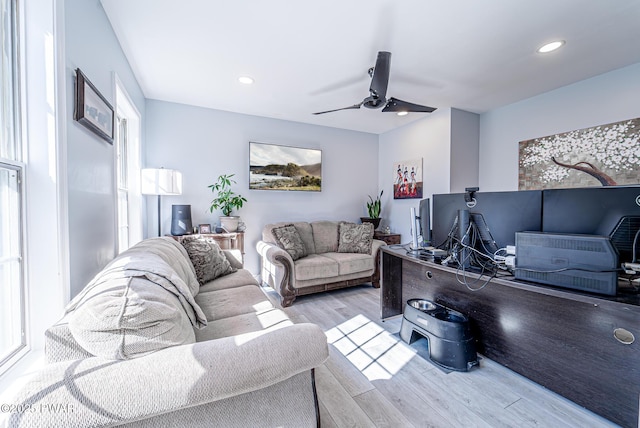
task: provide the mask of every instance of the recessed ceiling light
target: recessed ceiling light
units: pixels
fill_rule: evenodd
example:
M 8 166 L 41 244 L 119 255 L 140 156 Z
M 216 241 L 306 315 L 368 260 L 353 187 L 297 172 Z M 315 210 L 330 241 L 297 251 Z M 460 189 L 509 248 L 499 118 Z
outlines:
M 539 53 L 548 53 L 553 51 L 561 47 L 565 44 L 565 40 L 560 40 L 558 41 L 554 41 L 546 44 L 537 49 L 538 54 Z
M 406 111 L 401 111 L 396 114 L 399 116 L 404 116 L 408 115 L 408 112 Z
M 239 82 L 248 85 L 254 83 L 254 79 L 248 76 L 240 76 L 238 79 Z

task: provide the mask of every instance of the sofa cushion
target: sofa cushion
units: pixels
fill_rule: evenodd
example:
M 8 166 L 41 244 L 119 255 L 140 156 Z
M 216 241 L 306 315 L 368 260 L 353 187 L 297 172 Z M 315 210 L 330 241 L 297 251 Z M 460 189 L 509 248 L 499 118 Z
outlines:
M 200 287 L 200 293 L 239 287 L 249 285 L 259 285 L 257 281 L 249 271 L 245 269 L 239 269 L 235 272 L 218 278 L 212 281 L 206 283 Z
M 337 251 L 338 247 L 338 222 L 328 221 L 317 221 L 311 223 L 315 246 L 315 250 L 317 254 Z
M 277 241 L 277 245 L 289 253 L 289 254 L 294 261 L 307 256 L 307 251 L 296 227 L 292 224 L 285 225 L 273 228 L 273 233 Z
M 295 276 L 296 280 L 306 280 L 318 278 L 327 278 L 334 277 L 339 275 L 339 267 L 337 261 L 319 254 L 314 254 L 306 257 L 295 262 Z
M 339 235 L 338 252 L 343 253 L 350 253 L 371 254 L 372 245 L 374 230 L 373 224 L 369 223 L 358 224 L 343 222 L 339 224 Z
M 339 275 L 349 275 L 347 274 L 370 271 L 375 267 L 374 259 L 371 255 L 355 253 L 326 253 L 322 255 L 333 260 L 338 264 Z
M 265 310 L 242 314 L 213 321 L 204 328 L 196 331 L 196 341 L 212 340 L 256 331 L 269 330 L 273 330 L 294 324 L 282 310 L 274 308 L 270 308 Z
M 247 285 L 244 286 L 200 293 L 196 300 L 201 307 L 206 316 L 208 321 L 212 321 L 235 316 L 242 314 L 264 311 L 272 308 L 273 306 L 265 295 L 257 285 Z
M 235 272 L 237 270 L 232 267 L 229 261 L 215 240 L 204 236 L 187 236 L 182 239 L 181 242 L 187 253 L 194 267 L 198 281 L 201 286 L 210 281 L 222 276 Z

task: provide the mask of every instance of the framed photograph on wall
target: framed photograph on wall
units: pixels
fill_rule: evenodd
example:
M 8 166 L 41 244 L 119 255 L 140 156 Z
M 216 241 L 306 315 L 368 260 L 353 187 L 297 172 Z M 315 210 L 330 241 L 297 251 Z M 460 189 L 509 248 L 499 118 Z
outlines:
M 393 189 L 394 199 L 412 199 L 414 198 L 421 199 L 423 194 L 423 181 L 422 158 L 418 158 L 410 160 L 394 162 L 394 182 Z
M 111 144 L 113 144 L 114 134 L 114 109 L 106 99 L 78 68 L 76 74 L 74 119 Z
M 322 183 L 322 154 L 321 150 L 252 142 L 250 142 L 249 176 L 250 174 L 249 188 L 259 190 L 311 191 L 320 192 Z

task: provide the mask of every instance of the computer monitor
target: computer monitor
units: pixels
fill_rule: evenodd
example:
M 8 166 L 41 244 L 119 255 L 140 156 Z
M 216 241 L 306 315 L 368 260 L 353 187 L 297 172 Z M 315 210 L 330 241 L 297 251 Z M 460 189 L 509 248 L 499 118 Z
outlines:
M 542 231 L 547 232 L 573 234 L 585 234 L 606 236 L 610 238 L 614 247 L 618 252 L 620 262 L 636 262 L 640 255 L 640 240 L 638 236 L 640 228 L 640 186 L 618 186 L 543 190 L 543 210 Z M 634 261 L 634 240 L 636 244 L 635 259 Z
M 474 223 L 480 238 L 476 244 L 478 251 L 488 254 L 508 245 L 515 245 L 515 233 L 525 231 L 542 231 L 542 191 L 536 190 L 529 191 L 475 192 L 472 201 L 468 203 L 464 200 L 466 193 L 440 194 L 433 195 L 432 240 L 432 245 L 441 248 L 446 245 L 449 238 L 457 233 L 457 219 L 459 210 L 468 210 L 470 221 Z
M 422 236 L 423 246 L 427 246 L 431 245 L 431 228 L 430 215 L 431 217 L 430 208 L 430 199 L 426 198 L 421 200 L 419 204 L 419 210 L 418 217 L 419 215 L 420 235 Z
M 411 248 L 416 249 L 427 247 L 431 245 L 430 205 L 430 198 L 421 199 L 417 212 L 414 206 L 410 208 L 410 221 L 412 240 Z

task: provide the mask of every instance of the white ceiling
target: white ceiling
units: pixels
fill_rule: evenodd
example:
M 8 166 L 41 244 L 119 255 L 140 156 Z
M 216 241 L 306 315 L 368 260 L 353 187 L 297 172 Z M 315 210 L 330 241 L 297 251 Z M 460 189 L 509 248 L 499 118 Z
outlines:
M 363 108 L 316 116 L 310 113 L 358 104 L 367 96 L 370 80 L 366 71 L 374 64 L 379 50 L 392 52 L 390 80 L 387 95 L 411 102 L 441 108 L 450 107 L 480 113 L 640 61 L 640 1 L 634 0 L 311 0 L 101 0 L 122 47 L 147 98 L 255 115 L 380 134 L 423 117 L 424 113 L 414 113 L 404 117 Z M 566 40 L 566 45 L 558 51 L 545 55 L 536 53 L 538 46 L 555 39 Z M 238 83 L 238 75 L 250 75 L 256 82 L 249 86 Z

